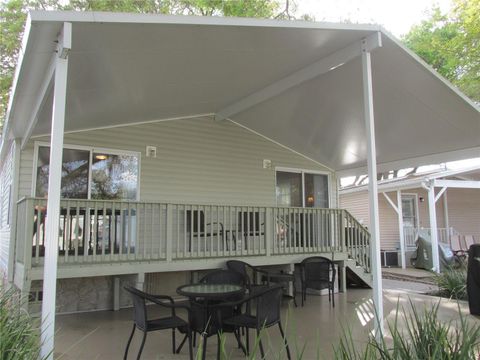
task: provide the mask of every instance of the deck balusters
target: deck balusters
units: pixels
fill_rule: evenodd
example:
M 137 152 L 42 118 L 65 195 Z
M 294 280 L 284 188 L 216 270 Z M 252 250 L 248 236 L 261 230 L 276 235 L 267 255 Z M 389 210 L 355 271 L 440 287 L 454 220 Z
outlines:
M 61 201 L 61 229 L 58 240 L 59 263 L 79 264 L 87 262 L 112 263 L 128 260 L 146 260 L 173 261 L 183 259 L 195 259 L 262 255 L 267 256 L 289 255 L 307 253 L 313 254 L 318 253 L 345 252 L 360 265 L 369 269 L 369 233 L 356 219 L 345 210 L 332 209 L 246 206 L 174 204 L 104 200 L 65 200 Z M 26 242 L 17 244 L 17 257 L 30 257 L 33 266 L 43 266 L 44 225 L 46 216 L 45 199 L 26 198 L 18 203 L 17 222 L 24 225 L 19 227 L 18 234 Z

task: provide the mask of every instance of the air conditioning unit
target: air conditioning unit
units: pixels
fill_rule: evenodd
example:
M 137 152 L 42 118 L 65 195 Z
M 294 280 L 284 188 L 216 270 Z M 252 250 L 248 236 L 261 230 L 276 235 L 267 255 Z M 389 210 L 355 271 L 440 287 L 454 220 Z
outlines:
M 384 267 L 397 267 L 399 266 L 398 255 L 398 251 L 391 251 L 381 250 L 381 266 Z

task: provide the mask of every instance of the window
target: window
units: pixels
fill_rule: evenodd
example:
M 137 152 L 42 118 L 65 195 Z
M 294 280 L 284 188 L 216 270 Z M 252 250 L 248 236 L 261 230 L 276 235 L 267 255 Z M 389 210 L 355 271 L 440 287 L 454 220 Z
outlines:
M 281 206 L 304 207 L 311 207 L 328 208 L 329 204 L 328 179 L 328 175 L 306 172 L 280 171 L 276 171 L 276 189 L 277 205 Z
M 86 149 L 63 148 L 61 191 L 62 198 L 81 199 L 136 200 L 138 191 L 138 176 L 139 154 L 119 154 L 106 151 L 102 152 Z M 48 192 L 48 184 L 50 153 L 50 148 L 46 146 L 39 146 L 36 169 L 36 180 L 35 197 L 46 197 Z
M 88 183 L 89 161 L 90 156 L 89 151 L 73 149 L 63 149 L 61 190 L 61 197 L 66 198 L 84 199 L 88 198 Z M 42 145 L 38 150 L 37 174 L 36 189 L 36 196 L 41 197 L 46 197 L 48 192 L 49 163 L 50 157 L 50 148 Z
M 92 180 L 91 199 L 122 199 L 135 200 L 137 196 L 138 164 L 138 157 L 129 155 L 117 155 L 101 153 L 93 153 L 92 176 Z
M 416 195 L 402 195 L 402 210 L 403 220 L 404 226 L 408 227 L 412 227 L 416 228 L 417 226 L 417 206 Z

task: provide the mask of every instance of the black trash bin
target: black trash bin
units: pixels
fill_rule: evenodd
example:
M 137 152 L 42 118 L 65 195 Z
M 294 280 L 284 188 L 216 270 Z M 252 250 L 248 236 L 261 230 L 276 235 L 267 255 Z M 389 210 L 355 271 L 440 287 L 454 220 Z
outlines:
M 475 315 L 480 316 L 480 244 L 475 244 L 470 246 L 468 253 L 468 261 L 467 284 L 467 289 L 469 306 L 471 315 Z

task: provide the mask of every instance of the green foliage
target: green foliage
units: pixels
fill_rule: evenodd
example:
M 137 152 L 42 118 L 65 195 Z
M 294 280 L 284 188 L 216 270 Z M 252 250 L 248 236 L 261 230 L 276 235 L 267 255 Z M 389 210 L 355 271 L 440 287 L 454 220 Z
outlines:
M 464 265 L 457 269 L 453 268 L 449 268 L 440 274 L 436 274 L 434 278 L 435 282 L 439 288 L 439 294 L 440 296 L 452 298 L 462 300 L 467 300 L 467 271 Z
M 0 360 L 38 360 L 40 349 L 40 332 L 38 324 L 34 321 L 22 307 L 22 302 L 18 295 L 13 289 L 7 290 L 0 287 Z
M 438 8 L 434 8 L 428 19 L 413 27 L 403 39 L 404 43 L 446 78 L 454 84 L 468 96 L 475 101 L 480 102 L 480 20 L 480 0 L 455 0 L 453 10 L 448 14 L 442 14 Z
M 412 302 L 410 302 L 410 313 L 404 312 L 401 324 L 398 317 L 399 309 L 397 305 L 397 316 L 394 322 L 387 325 L 392 340 L 370 338 L 365 348 L 360 350 L 354 341 L 350 332 L 345 332 L 338 346 L 334 348 L 335 360 L 372 360 L 376 359 L 389 360 L 402 360 L 406 359 L 417 360 L 462 360 L 475 359 L 480 350 L 480 324 L 469 324 L 459 310 L 459 320 L 455 322 L 442 322 L 438 320 L 439 303 L 430 308 L 426 308 L 420 313 Z

